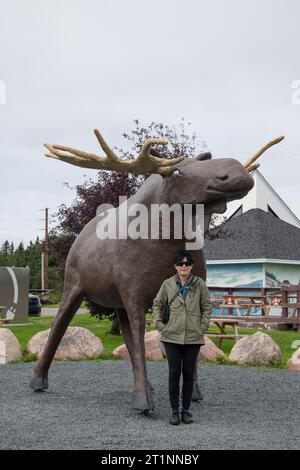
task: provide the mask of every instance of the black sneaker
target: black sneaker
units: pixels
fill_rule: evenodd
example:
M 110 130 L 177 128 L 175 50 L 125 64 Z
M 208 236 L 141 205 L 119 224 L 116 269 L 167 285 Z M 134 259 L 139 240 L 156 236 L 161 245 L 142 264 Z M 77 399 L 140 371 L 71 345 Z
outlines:
M 178 425 L 180 422 L 179 412 L 177 411 L 173 411 L 170 419 L 169 422 L 172 425 Z
M 185 424 L 189 424 L 193 423 L 192 414 L 188 411 L 182 411 L 181 416 L 181 421 Z

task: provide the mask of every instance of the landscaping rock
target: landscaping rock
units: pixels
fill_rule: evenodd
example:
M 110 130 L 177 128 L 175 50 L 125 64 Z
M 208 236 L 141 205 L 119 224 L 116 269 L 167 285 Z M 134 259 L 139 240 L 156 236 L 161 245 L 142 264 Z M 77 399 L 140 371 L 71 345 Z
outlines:
M 159 341 L 160 335 L 157 330 L 145 333 L 145 354 L 147 360 L 161 360 L 163 357 L 163 344 Z M 129 359 L 129 354 L 126 345 L 122 344 L 113 351 L 113 355 L 122 359 Z
M 160 340 L 160 333 L 156 330 L 145 333 L 145 343 L 146 359 L 151 360 L 161 360 L 163 357 L 164 348 L 163 345 Z
M 198 360 L 205 361 L 215 361 L 219 358 L 224 356 L 224 354 L 222 350 L 216 346 L 214 342 L 207 336 L 205 335 L 204 337 L 205 341 L 205 345 L 201 346 L 197 361 Z
M 296 371 L 300 371 L 300 348 L 298 348 L 293 354 L 291 358 L 288 360 L 287 364 L 287 368 L 290 370 Z
M 230 360 L 254 365 L 269 365 L 278 363 L 281 359 L 281 350 L 275 341 L 267 334 L 260 332 L 256 332 L 255 334 L 243 337 L 238 341 L 232 349 L 229 358 Z
M 145 333 L 145 354 L 147 360 L 161 360 L 165 356 L 165 352 L 164 345 L 160 340 L 160 334 L 157 330 Z M 209 337 L 205 336 L 205 345 L 201 347 L 200 354 L 199 352 L 198 360 L 202 360 L 215 361 L 219 357 L 224 357 L 224 353 L 217 347 Z M 129 354 L 126 345 L 122 344 L 113 351 L 113 355 L 122 359 L 129 359 Z
M 79 327 L 69 327 L 66 332 L 55 354 L 55 359 L 83 359 L 95 357 L 103 353 L 104 349 L 101 340 L 94 334 L 85 328 Z M 27 347 L 29 352 L 35 354 L 40 357 L 45 347 L 49 335 L 50 329 L 40 332 L 33 336 L 29 342 Z
M 165 348 L 163 342 L 161 342 L 161 333 L 157 331 L 157 340 L 158 346 L 161 352 L 163 357 L 166 357 Z
M 13 333 L 9 329 L 5 328 L 0 328 L 0 364 L 5 364 L 16 361 L 22 359 L 22 355 L 21 348 L 19 342 Z
M 121 359 L 130 359 L 129 353 L 127 348 L 125 344 L 123 344 L 114 349 L 113 354 L 115 356 Z

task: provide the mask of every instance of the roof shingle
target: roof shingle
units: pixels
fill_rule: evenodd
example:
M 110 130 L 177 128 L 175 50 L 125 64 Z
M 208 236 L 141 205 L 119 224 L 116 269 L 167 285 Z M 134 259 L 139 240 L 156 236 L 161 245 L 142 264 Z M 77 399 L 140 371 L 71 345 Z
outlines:
M 218 238 L 214 240 L 205 240 L 204 247 L 205 256 L 207 260 L 226 260 L 249 259 L 259 259 L 300 260 L 300 229 L 283 221 L 276 217 L 260 209 L 253 209 L 244 213 L 225 222 L 224 227 L 229 233 L 227 238 Z

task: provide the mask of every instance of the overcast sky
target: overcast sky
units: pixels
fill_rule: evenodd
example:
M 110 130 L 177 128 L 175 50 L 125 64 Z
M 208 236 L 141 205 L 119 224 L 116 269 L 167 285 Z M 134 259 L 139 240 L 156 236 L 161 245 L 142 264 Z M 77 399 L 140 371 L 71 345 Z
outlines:
M 1 179 L 0 218 L 0 242 L 9 239 L 16 243 L 42 236 L 43 213 L 38 210 L 49 206 L 54 213 L 62 202 L 69 204 L 75 194 L 62 185 L 66 181 L 73 185 L 83 182 L 85 175 L 96 177 L 94 170 L 86 170 L 43 157 L 43 142 L 58 143 L 101 153 L 92 131 L 97 126 L 111 145 L 124 145 L 122 132 L 131 130 L 133 119 L 138 118 L 146 125 L 154 120 L 176 125 L 182 117 L 192 122 L 194 130 L 200 134 L 215 157 L 234 157 L 244 161 L 266 142 L 281 134 L 286 136 L 285 141 L 262 157 L 261 172 L 300 219 L 300 105 L 292 104 L 292 83 L 300 78 L 300 0 L 62 0 L 0 0 L 0 78 L 6 85 L 6 104 L 0 104 L 0 169 Z

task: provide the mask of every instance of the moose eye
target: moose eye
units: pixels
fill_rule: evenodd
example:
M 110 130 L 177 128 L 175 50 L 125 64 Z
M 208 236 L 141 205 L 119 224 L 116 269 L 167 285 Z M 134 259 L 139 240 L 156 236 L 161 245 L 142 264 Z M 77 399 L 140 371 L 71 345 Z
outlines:
M 173 172 L 173 175 L 177 175 L 181 174 L 179 170 L 177 169 L 176 168 Z

